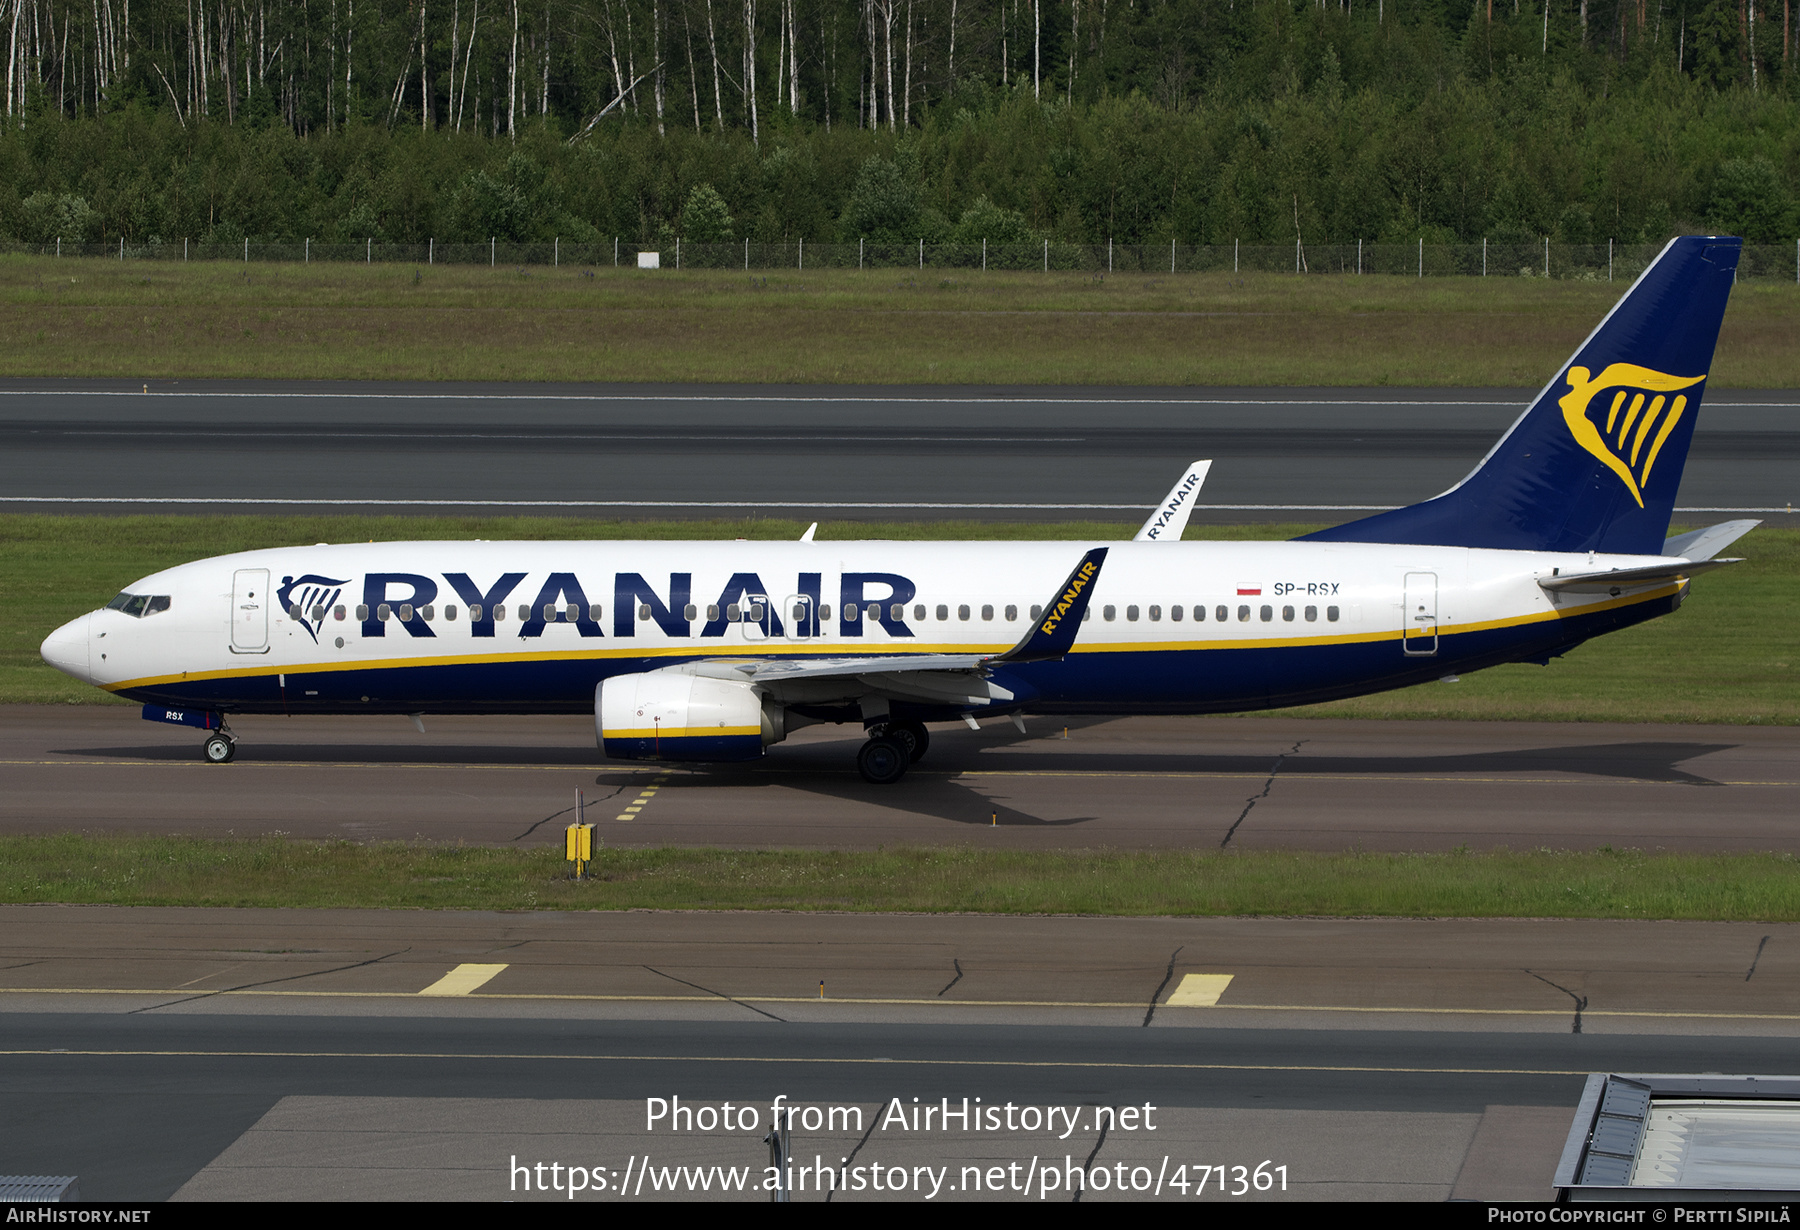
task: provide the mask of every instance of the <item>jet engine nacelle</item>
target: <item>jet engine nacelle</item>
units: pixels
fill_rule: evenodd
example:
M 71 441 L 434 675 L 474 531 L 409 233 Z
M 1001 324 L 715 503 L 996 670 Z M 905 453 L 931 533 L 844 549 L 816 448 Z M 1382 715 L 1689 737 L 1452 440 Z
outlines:
M 669 669 L 611 677 L 601 682 L 596 691 L 596 729 L 603 750 L 610 758 L 707 761 L 747 760 L 761 757 L 765 747 L 786 737 L 783 708 L 770 704 L 747 682 L 712 678 Z

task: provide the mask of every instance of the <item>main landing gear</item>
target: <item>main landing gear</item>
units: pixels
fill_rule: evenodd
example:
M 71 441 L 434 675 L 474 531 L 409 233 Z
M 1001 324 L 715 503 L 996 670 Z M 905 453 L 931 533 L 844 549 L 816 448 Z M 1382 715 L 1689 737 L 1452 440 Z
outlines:
M 859 771 L 865 780 L 873 784 L 885 785 L 898 781 L 910 766 L 923 758 L 929 744 L 929 734 L 923 723 L 915 721 L 901 721 L 870 727 L 871 737 L 858 752 L 857 763 Z
M 203 743 L 202 750 L 203 758 L 209 763 L 222 764 L 231 762 L 235 756 L 236 738 L 223 724 L 220 729 L 210 734 Z

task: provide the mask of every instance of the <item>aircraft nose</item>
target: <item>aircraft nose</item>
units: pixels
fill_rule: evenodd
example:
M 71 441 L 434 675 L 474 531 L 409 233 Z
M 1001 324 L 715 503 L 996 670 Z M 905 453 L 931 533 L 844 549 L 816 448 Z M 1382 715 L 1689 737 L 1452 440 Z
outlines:
M 58 628 L 47 637 L 40 647 L 40 654 L 46 663 L 84 682 L 93 682 L 89 664 L 90 624 L 91 615 L 85 615 Z

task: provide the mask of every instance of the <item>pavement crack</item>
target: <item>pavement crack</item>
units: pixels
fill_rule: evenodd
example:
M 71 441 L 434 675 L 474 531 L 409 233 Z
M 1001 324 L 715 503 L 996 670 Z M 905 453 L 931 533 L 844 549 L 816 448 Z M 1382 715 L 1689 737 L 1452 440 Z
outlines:
M 1164 978 L 1152 995 L 1142 1024 L 1143 1028 L 1149 1026 L 1162 994 L 1172 980 L 1176 959 L 1185 946 L 1179 946 L 1170 956 Z
M 858 1143 L 848 1156 L 844 1157 L 840 1164 L 843 1172 L 847 1172 L 850 1165 L 870 1139 L 880 1117 L 878 1106 L 871 1114 L 868 1127 Z M 830 1203 L 838 1189 L 835 1185 L 827 1193 L 825 1202 Z M 881 1105 L 892 1105 L 891 1100 Z
M 942 997 L 963 978 L 964 974 L 960 967 L 960 960 L 953 958 L 953 964 L 955 971 L 955 977 L 941 990 L 937 994 L 938 997 Z
M 216 996 L 222 994 L 236 992 L 363 967 L 381 962 L 410 951 L 409 947 L 373 958 L 323 970 L 317 970 L 275 978 L 265 979 L 212 990 L 165 1003 L 154 1004 L 125 1013 L 131 1015 L 161 1009 Z
M 553 813 L 534 823 L 511 840 L 516 843 L 530 836 L 543 825 L 576 811 L 576 807 L 572 806 Z M 610 793 L 585 801 L 597 804 L 616 797 L 622 793 L 625 787 L 616 785 Z
M 1573 991 L 1554 982 L 1526 968 L 1524 972 L 1570 997 L 1575 1003 L 1575 1013 L 1572 1024 L 1571 1034 L 1582 1034 L 1582 1014 L 1588 1006 L 1588 997 L 1577 994 Z
M 1083 1176 L 1081 1186 L 1077 1188 L 1070 1203 L 1079 1203 L 1086 1188 L 1086 1180 L 1085 1176 L 1092 1173 L 1094 1163 L 1104 1144 L 1113 1116 L 1109 1115 L 1099 1126 L 1099 1133 L 1093 1148 L 1085 1160 L 1082 1172 Z M 1095 1106 L 1096 1120 L 1100 1118 L 1098 1114 L 1099 1107 Z M 1108 1110 L 1117 1110 L 1109 1106 Z
M 1746 982 L 1750 981 L 1755 972 L 1757 965 L 1764 950 L 1771 937 L 1770 935 L 1765 935 L 1761 939 L 1757 947 L 1753 960 L 1745 977 Z
M 786 1019 L 775 1015 L 729 995 L 654 968 L 646 964 L 641 967 L 660 976 L 718 997 L 778 1022 L 787 1023 Z
M 1241 813 L 1220 843 L 1221 850 L 1227 847 L 1238 829 L 1248 817 L 1259 801 L 1268 797 L 1276 777 L 1281 770 L 1286 759 L 1299 753 L 1306 740 L 1302 739 L 1296 742 L 1290 750 L 1277 756 L 1269 771 L 1261 790 L 1247 800 Z

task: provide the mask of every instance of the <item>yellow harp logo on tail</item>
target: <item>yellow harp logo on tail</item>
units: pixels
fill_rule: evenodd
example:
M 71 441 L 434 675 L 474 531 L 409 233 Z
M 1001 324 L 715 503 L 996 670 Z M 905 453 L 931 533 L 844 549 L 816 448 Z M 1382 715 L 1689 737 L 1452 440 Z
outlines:
M 1592 378 L 1588 367 L 1572 366 L 1567 373 L 1569 392 L 1558 400 L 1574 440 L 1623 480 L 1640 507 L 1654 465 L 1662 447 L 1688 406 L 1688 397 L 1667 395 L 1703 382 L 1707 376 L 1677 377 L 1632 364 L 1614 363 Z

